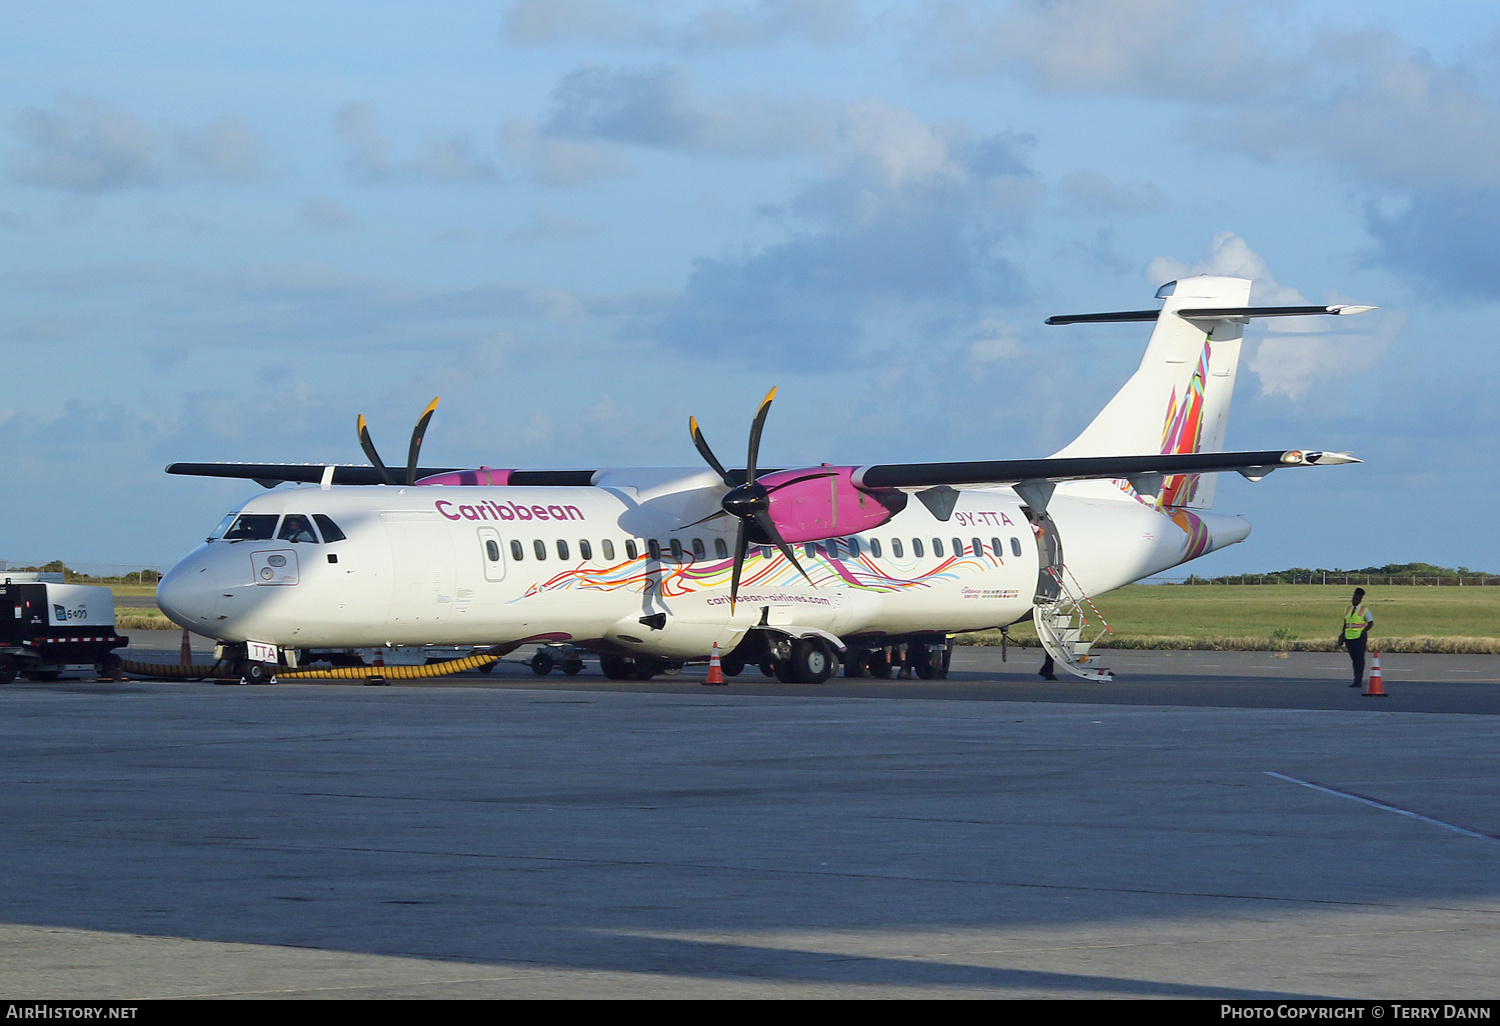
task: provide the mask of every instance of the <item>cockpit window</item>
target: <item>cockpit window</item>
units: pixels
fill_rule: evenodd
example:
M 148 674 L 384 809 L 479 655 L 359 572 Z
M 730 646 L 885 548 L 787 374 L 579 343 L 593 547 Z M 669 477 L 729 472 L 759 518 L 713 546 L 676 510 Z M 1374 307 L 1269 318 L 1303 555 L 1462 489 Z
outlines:
M 238 511 L 227 514 L 219 524 L 207 538 L 208 542 L 221 538 L 238 516 Z
M 300 514 L 289 514 L 284 517 L 280 530 L 277 535 L 278 539 L 294 543 L 307 543 L 318 544 L 318 538 L 307 516 Z
M 346 540 L 346 536 L 342 531 L 327 515 L 315 514 L 313 518 L 322 533 L 325 543 L 331 543 Z
M 256 540 L 269 540 L 273 537 L 278 519 L 278 515 L 245 514 L 238 517 L 234 524 L 222 537 L 227 541 Z

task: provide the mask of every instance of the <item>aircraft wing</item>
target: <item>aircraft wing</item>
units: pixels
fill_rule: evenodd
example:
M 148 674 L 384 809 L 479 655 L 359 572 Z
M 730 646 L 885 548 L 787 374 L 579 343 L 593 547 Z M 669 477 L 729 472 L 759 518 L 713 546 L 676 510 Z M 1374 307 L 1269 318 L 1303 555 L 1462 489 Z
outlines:
M 941 486 L 1013 484 L 1030 481 L 1057 482 L 1096 479 L 1128 479 L 1157 475 L 1176 475 L 1236 471 L 1255 481 L 1281 467 L 1328 465 L 1363 462 L 1346 453 L 1299 450 L 1272 451 L 1106 456 L 942 463 L 873 465 L 860 468 L 853 476 L 853 483 L 860 488 L 919 488 Z
M 284 482 L 321 483 L 325 474 L 331 470 L 330 484 L 347 485 L 379 485 L 385 482 L 378 468 L 369 465 L 215 463 L 173 463 L 166 467 L 166 474 L 252 480 L 268 488 Z M 586 486 L 591 484 L 596 470 L 539 470 L 535 471 L 510 471 L 509 483 L 513 485 L 549 486 Z M 435 475 L 458 472 L 467 468 L 420 467 L 415 471 L 418 479 Z

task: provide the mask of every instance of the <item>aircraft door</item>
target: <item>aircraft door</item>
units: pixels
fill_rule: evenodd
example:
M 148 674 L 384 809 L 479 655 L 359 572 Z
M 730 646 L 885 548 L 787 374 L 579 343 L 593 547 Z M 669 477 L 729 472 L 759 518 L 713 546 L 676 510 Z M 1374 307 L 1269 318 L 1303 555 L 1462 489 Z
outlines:
M 504 549 L 498 532 L 492 528 L 484 527 L 477 530 L 480 552 L 480 557 L 486 581 L 497 582 L 504 580 L 506 572 Z
M 389 624 L 411 624 L 436 625 L 446 621 L 454 606 L 456 586 L 455 576 L 456 564 L 454 543 L 447 524 L 435 515 L 412 511 L 394 511 L 381 513 L 389 542 L 392 560 L 392 599 L 387 618 Z
M 1037 514 L 1028 510 L 1039 553 L 1039 567 L 1036 596 L 1040 600 L 1054 600 L 1060 596 L 1061 590 L 1058 577 L 1063 571 L 1064 564 L 1061 540 L 1056 523 L 1045 513 Z

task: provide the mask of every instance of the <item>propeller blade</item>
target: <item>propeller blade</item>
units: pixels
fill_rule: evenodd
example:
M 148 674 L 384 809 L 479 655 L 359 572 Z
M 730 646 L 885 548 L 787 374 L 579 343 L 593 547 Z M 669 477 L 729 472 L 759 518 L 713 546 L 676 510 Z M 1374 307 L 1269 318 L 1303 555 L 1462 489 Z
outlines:
M 673 532 L 684 530 L 712 520 L 732 515 L 726 511 L 721 509 L 699 520 L 687 525 L 672 529 Z
M 762 431 L 768 414 L 770 405 L 776 394 L 777 388 L 773 387 L 763 401 L 758 410 L 752 425 L 748 448 L 746 478 L 747 483 L 754 482 L 757 477 L 758 455 Z
M 741 520 L 738 526 L 735 544 L 735 557 L 732 571 L 731 590 L 731 616 L 734 614 L 738 588 L 747 551 L 747 532 L 745 522 Z
M 723 466 L 717 459 L 711 450 L 699 427 L 696 417 L 690 416 L 690 432 L 695 446 L 700 454 L 711 467 L 716 472 L 727 487 L 733 487 L 734 483 Z
M 360 444 L 367 457 L 379 472 L 385 484 L 393 484 L 394 482 L 379 456 L 371 439 L 365 419 L 361 413 L 357 421 L 357 427 Z
M 415 484 L 417 474 L 418 458 L 426 429 L 441 398 L 436 396 L 425 410 L 413 432 L 409 448 L 409 453 L 406 477 L 406 484 L 411 485 Z
M 777 529 L 774 520 L 763 510 L 754 515 L 756 524 L 778 547 L 781 552 L 812 586 L 817 587 L 810 577 L 797 559 L 793 550 L 784 540 Z
M 810 473 L 786 481 L 780 482 L 766 490 L 769 495 L 781 489 L 795 484 L 814 479 L 835 477 L 839 475 L 834 471 L 828 471 L 826 472 Z

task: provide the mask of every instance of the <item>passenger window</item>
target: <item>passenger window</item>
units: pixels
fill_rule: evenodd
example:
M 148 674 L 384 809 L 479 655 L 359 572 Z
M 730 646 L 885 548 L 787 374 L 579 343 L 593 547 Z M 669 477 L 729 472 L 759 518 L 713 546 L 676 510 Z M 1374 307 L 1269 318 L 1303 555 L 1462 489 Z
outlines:
M 684 550 L 680 539 L 674 538 L 670 540 L 670 550 L 672 559 L 680 564 L 683 560 L 683 554 Z
M 881 544 L 878 539 L 873 538 L 869 540 L 870 549 L 872 557 L 877 559 L 882 557 Z
M 924 550 L 922 542 L 920 538 L 914 538 L 912 541 L 912 549 L 915 558 L 922 558 L 924 555 Z
M 239 517 L 234 524 L 223 536 L 226 541 L 254 540 L 259 541 L 272 539 L 275 533 L 278 515 L 245 514 Z
M 998 538 L 991 538 L 992 552 L 997 558 L 1003 559 L 1003 555 L 1004 549 L 1001 540 Z
M 592 560 L 592 547 L 589 541 L 585 540 L 581 540 L 578 542 L 580 557 L 585 560 Z
M 524 551 L 522 544 L 519 540 L 511 540 L 510 546 L 512 557 L 515 561 L 523 561 Z
M 961 539 L 955 538 L 952 541 L 952 554 L 956 557 L 960 557 L 965 556 L 964 545 Z
M 716 557 L 722 559 L 728 558 L 728 552 L 727 545 L 724 539 L 720 538 L 716 538 L 714 542 Z
M 971 541 L 971 555 L 978 557 L 982 557 L 984 553 L 983 545 L 979 538 L 973 538 Z
M 547 552 L 545 542 L 541 540 L 534 540 L 533 547 L 536 559 L 540 561 L 546 560 L 547 556 Z
M 818 549 L 815 543 L 804 543 L 804 555 L 808 560 L 816 559 L 818 555 Z
M 856 538 L 850 538 L 848 541 L 849 556 L 854 559 L 860 558 L 861 554 L 860 541 Z
M 1022 555 L 1022 547 L 1019 538 L 1013 536 L 1010 541 L 1010 546 L 1014 556 L 1019 557 Z
M 299 514 L 290 514 L 285 516 L 277 536 L 279 540 L 283 540 L 293 543 L 307 543 L 318 544 L 318 539 L 310 521 L 307 516 Z
M 944 554 L 942 540 L 938 538 L 932 538 L 932 550 L 935 557 L 942 557 Z
M 568 544 L 565 540 L 559 539 L 555 542 L 559 560 L 569 560 L 569 548 Z
M 891 540 L 891 547 L 893 558 L 903 558 L 903 549 L 901 541 L 898 537 Z
M 313 518 L 321 532 L 325 543 L 331 543 L 346 540 L 346 536 L 334 522 L 327 515 L 315 514 Z
M 826 542 L 827 551 L 830 558 L 835 559 L 839 558 L 839 554 L 840 544 L 838 539 L 831 539 Z
M 633 560 L 638 559 L 638 547 L 634 539 L 627 539 L 625 543 L 626 554 L 628 559 Z
M 485 547 L 487 558 L 492 562 L 497 562 L 501 559 L 501 554 L 499 546 L 497 542 L 493 540 L 485 540 Z
M 694 538 L 692 541 L 692 546 L 695 559 L 702 560 L 706 560 L 706 548 L 702 538 Z
M 615 552 L 612 540 L 608 539 L 602 539 L 601 546 L 605 560 L 612 561 L 615 559 Z
M 648 539 L 647 544 L 648 552 L 650 559 L 659 561 L 661 558 L 661 548 L 659 542 L 655 539 Z

